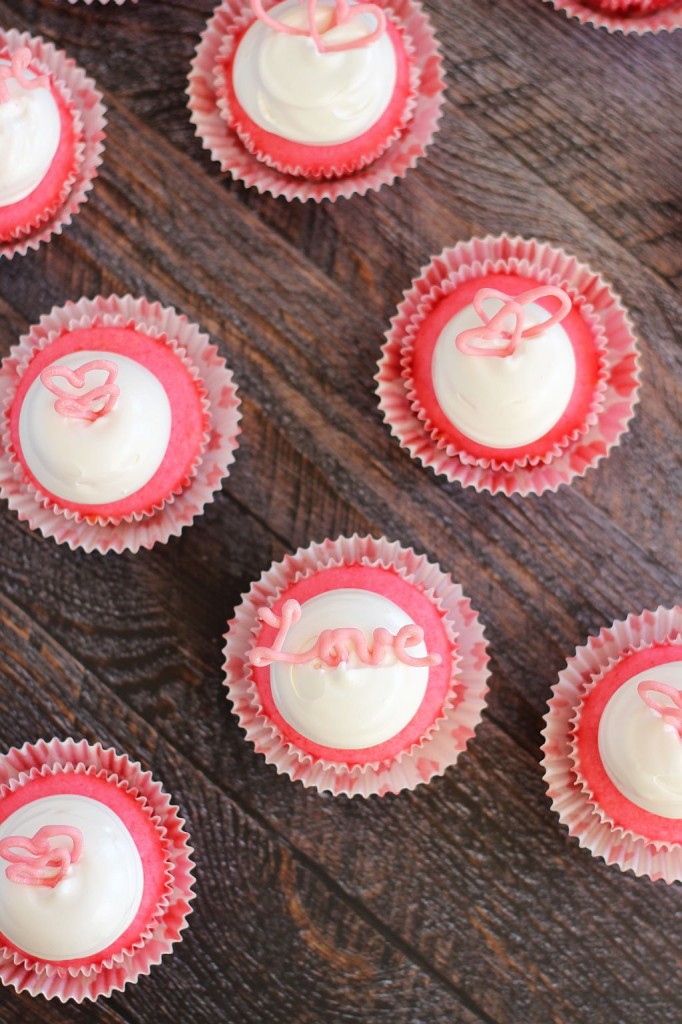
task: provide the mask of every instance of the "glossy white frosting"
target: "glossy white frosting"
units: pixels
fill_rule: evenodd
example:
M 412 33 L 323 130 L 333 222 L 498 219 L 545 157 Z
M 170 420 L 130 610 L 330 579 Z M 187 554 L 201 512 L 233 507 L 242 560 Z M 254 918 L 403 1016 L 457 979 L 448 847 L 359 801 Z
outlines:
M 83 836 L 83 852 L 79 862 L 71 865 L 66 876 L 53 888 L 23 884 L 8 880 L 5 873 L 7 862 L 0 859 L 0 930 L 17 947 L 30 955 L 53 961 L 76 959 L 93 955 L 105 949 L 121 936 L 134 920 L 142 898 L 144 879 L 141 859 L 130 833 L 121 819 L 106 805 L 84 796 L 64 795 L 39 799 L 19 809 L 0 825 L 0 840 L 15 835 L 33 837 L 40 828 L 47 825 L 68 825 L 78 828 Z M 71 848 L 71 841 L 58 837 L 50 840 L 50 845 Z
M 317 661 L 302 665 L 273 664 L 269 669 L 274 701 L 285 720 L 300 733 L 318 744 L 347 749 L 360 749 L 384 742 L 402 730 L 416 713 L 425 694 L 429 671 L 428 667 L 413 667 L 397 661 L 393 651 L 388 651 L 384 664 L 374 667 L 360 665 L 356 655 L 346 664 L 333 669 Z M 303 604 L 301 618 L 289 631 L 283 649 L 295 653 L 309 649 L 323 630 L 346 627 L 362 629 L 371 646 L 373 630 L 382 626 L 394 634 L 412 621 L 400 607 L 388 599 L 371 591 L 356 589 L 339 589 L 313 598 Z M 427 653 L 425 643 L 409 648 L 411 657 L 424 657 Z
M 456 339 L 461 332 L 481 325 L 481 320 L 471 304 L 464 308 L 451 319 L 440 334 L 433 353 L 432 370 L 434 387 L 439 404 L 447 417 L 460 432 L 478 443 L 497 448 L 511 448 L 531 443 L 541 437 L 558 422 L 568 405 L 575 386 L 576 364 L 574 352 L 568 335 L 559 323 L 537 338 L 523 338 L 514 354 L 504 357 L 466 355 L 457 348 Z M 528 327 L 547 319 L 549 314 L 536 303 L 525 306 L 525 322 Z M 493 316 L 503 304 L 498 299 L 486 299 L 483 305 L 487 316 Z
M 85 351 L 77 352 L 56 360 L 53 364 L 75 369 L 92 360 L 110 360 L 119 367 L 116 383 L 120 389 L 120 395 L 113 409 L 93 422 L 63 416 L 54 409 L 56 398 L 42 383 L 39 377 L 33 382 L 24 399 L 19 419 L 19 435 L 25 462 L 41 485 L 61 499 L 81 504 L 104 504 L 119 500 L 143 487 L 152 477 L 163 460 L 170 437 L 172 413 L 165 389 L 152 372 L 133 360 L 115 353 Z M 73 389 L 61 376 L 53 381 L 66 392 L 80 395 L 106 381 L 106 371 L 97 370 L 88 373 L 83 390 Z
M 648 811 L 667 818 L 682 819 L 682 740 L 673 726 L 668 724 L 652 709 L 646 705 L 637 692 L 638 684 L 648 679 L 673 686 L 682 691 L 682 662 L 678 661 L 658 666 L 639 673 L 621 686 L 608 701 L 600 720 L 598 736 L 599 751 L 605 770 L 618 789 L 632 802 Z M 666 706 L 671 704 L 664 696 L 659 701 Z
M 312 145 L 329 145 L 342 143 L 361 135 L 375 124 L 387 109 L 394 91 L 397 75 L 396 55 L 387 32 L 369 46 L 336 53 L 320 53 L 310 38 L 279 33 L 257 20 L 245 34 L 238 47 L 233 66 L 233 85 L 239 102 L 250 118 L 262 128 L 292 141 Z M 361 14 L 354 19 L 329 31 L 325 36 L 325 44 L 335 44 L 356 39 L 373 31 L 377 23 L 371 14 Z M 296 27 L 307 26 L 307 10 L 296 0 L 286 0 L 268 12 L 272 17 Z M 330 20 L 332 5 L 320 3 L 317 10 L 317 23 L 321 32 Z
M 20 201 L 34 191 L 46 175 L 58 148 L 61 128 L 59 110 L 49 88 L 25 90 L 15 79 L 11 78 L 6 81 L 11 99 L 0 105 L 0 208 Z M 10 61 L 2 60 L 0 66 L 9 66 Z M 26 78 L 35 78 L 31 72 L 25 72 Z

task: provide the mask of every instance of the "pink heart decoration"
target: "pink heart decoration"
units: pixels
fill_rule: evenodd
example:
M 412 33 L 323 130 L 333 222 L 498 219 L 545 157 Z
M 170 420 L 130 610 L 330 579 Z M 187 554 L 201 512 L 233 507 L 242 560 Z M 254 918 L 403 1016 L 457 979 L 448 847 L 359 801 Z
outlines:
M 64 366 L 52 366 L 43 370 L 40 375 L 40 380 L 47 389 L 58 397 L 58 401 L 54 404 L 55 411 L 63 416 L 94 421 L 111 411 L 121 392 L 115 382 L 118 372 L 117 364 L 107 360 L 93 360 L 82 365 L 74 370 Z M 97 370 L 107 371 L 107 378 L 104 384 L 100 385 L 81 395 L 77 396 L 65 391 L 53 382 L 55 377 L 62 377 L 73 387 L 80 390 L 85 386 L 85 378 L 88 373 Z M 103 406 L 99 409 L 93 409 L 94 404 L 106 398 Z
M 16 50 L 12 56 L 10 68 L 5 66 L 0 67 L 0 104 L 8 102 L 10 97 L 7 80 L 13 77 L 25 90 L 29 91 L 48 86 L 49 80 L 47 75 L 43 75 L 30 79 L 26 78 L 24 73 L 29 67 L 32 55 L 30 49 L 25 46 Z
M 514 354 L 522 338 L 532 338 L 542 335 L 564 319 L 572 308 L 571 298 L 561 289 L 553 286 L 541 286 L 512 297 L 503 292 L 488 288 L 479 289 L 474 298 L 473 305 L 482 322 L 482 326 L 468 329 L 459 334 L 456 339 L 456 345 L 463 354 L 471 355 L 504 357 Z M 540 323 L 526 328 L 524 324 L 524 307 L 546 297 L 558 298 L 560 304 L 556 312 Z M 490 318 L 486 312 L 483 305 L 488 298 L 502 301 L 502 307 Z M 488 347 L 472 343 L 479 340 L 496 342 L 507 341 L 506 346 L 494 345 Z M 511 331 L 502 326 L 508 317 L 514 317 L 514 325 Z
M 326 31 L 345 24 L 364 14 L 371 14 L 378 24 L 373 32 L 358 39 L 334 45 L 326 45 L 317 28 L 316 13 L 318 0 L 307 0 L 308 20 L 308 28 L 295 28 L 273 18 L 263 9 L 263 0 L 251 0 L 252 9 L 259 20 L 278 32 L 291 35 L 306 36 L 311 38 L 319 53 L 329 53 L 367 47 L 380 38 L 386 30 L 386 14 L 377 4 L 367 3 L 350 4 L 348 0 L 336 0 L 332 20 Z
M 54 888 L 65 876 L 71 865 L 77 863 L 82 854 L 83 840 L 82 833 L 77 828 L 69 826 L 43 826 L 32 838 L 20 836 L 11 836 L 0 841 L 0 858 L 9 861 L 10 865 L 6 870 L 6 876 L 9 880 L 22 884 Z M 72 848 L 50 846 L 49 840 L 56 837 L 65 837 L 71 840 Z M 25 850 L 26 854 L 16 853 L 15 850 Z
M 642 700 L 666 722 L 675 728 L 682 740 L 682 691 L 672 686 L 651 680 L 644 680 L 637 687 L 638 693 Z M 662 704 L 649 694 L 655 694 L 667 697 L 672 701 L 672 706 Z

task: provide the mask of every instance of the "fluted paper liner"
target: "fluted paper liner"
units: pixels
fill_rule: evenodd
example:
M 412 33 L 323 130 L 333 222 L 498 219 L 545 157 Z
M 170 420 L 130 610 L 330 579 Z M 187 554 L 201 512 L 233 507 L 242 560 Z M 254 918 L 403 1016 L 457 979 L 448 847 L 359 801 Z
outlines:
M 0 255 L 10 259 L 16 254 L 23 255 L 30 249 L 36 249 L 55 234 L 59 234 L 69 225 L 81 206 L 87 199 L 102 160 L 104 145 L 106 119 L 102 96 L 95 84 L 75 62 L 51 43 L 44 42 L 42 38 L 12 30 L 0 31 L 0 50 L 8 49 L 12 52 L 21 47 L 27 47 L 31 52 L 33 60 L 44 67 L 55 81 L 75 114 L 75 123 L 82 137 L 76 148 L 76 166 L 74 174 L 65 183 L 61 201 L 57 208 L 28 233 L 12 240 L 0 243 Z
M 458 585 L 435 564 L 414 552 L 384 538 L 353 536 L 311 544 L 270 567 L 244 596 L 227 628 L 224 665 L 229 699 L 250 744 L 282 773 L 310 788 L 351 797 L 393 794 L 429 781 L 455 763 L 477 728 L 486 701 L 488 672 L 487 646 L 481 621 Z M 445 622 L 456 640 L 458 657 L 453 664 L 449 696 L 440 715 L 419 742 L 394 757 L 380 762 L 350 765 L 316 758 L 282 737 L 277 726 L 263 714 L 255 683 L 250 679 L 248 655 L 259 627 L 257 608 L 272 605 L 281 591 L 292 583 L 324 568 L 354 564 L 392 568 L 406 581 L 415 585 L 445 613 Z
M 463 241 L 432 259 L 405 293 L 386 338 L 376 377 L 380 409 L 393 434 L 412 456 L 436 473 L 482 492 L 529 495 L 555 490 L 598 463 L 620 439 L 634 413 L 639 383 L 639 358 L 631 323 L 619 298 L 598 274 L 565 252 L 548 244 L 505 235 Z M 411 346 L 411 325 L 420 315 L 420 309 L 448 278 L 468 279 L 512 265 L 518 272 L 540 279 L 562 282 L 572 295 L 581 298 L 588 316 L 594 316 L 604 333 L 602 373 L 596 387 L 595 404 L 586 430 L 571 439 L 547 461 L 530 459 L 526 465 L 507 465 L 503 462 L 465 461 L 448 446 L 440 447 L 413 407 L 404 368 L 405 350 Z
M 250 7 L 247 0 L 223 0 L 208 23 L 193 60 L 187 89 L 192 122 L 203 145 L 220 165 L 221 169 L 259 192 L 301 201 L 346 198 L 379 189 L 405 175 L 424 154 L 436 133 L 444 99 L 444 86 L 440 54 L 429 19 L 418 0 L 380 0 L 394 15 L 397 22 L 402 25 L 414 48 L 414 64 L 419 73 L 418 94 L 412 118 L 398 139 L 373 163 L 359 172 L 342 178 L 319 181 L 307 180 L 283 173 L 266 165 L 247 149 L 226 122 L 218 104 L 215 71 L 220 49 L 233 25 Z
M 160 837 L 165 863 L 166 881 L 162 897 L 141 934 L 130 946 L 100 962 L 82 966 L 50 964 L 14 950 L 0 947 L 0 980 L 18 991 L 66 1001 L 70 999 L 79 1002 L 108 995 L 149 972 L 180 939 L 191 909 L 193 878 L 192 852 L 182 818 L 159 783 L 137 763 L 111 749 L 81 741 L 52 739 L 12 749 L 0 758 L 0 797 L 41 776 L 59 773 L 82 773 L 105 779 L 113 786 L 127 790 L 150 817 Z
M 682 27 L 682 2 L 674 3 L 670 7 L 652 13 L 626 16 L 596 10 L 577 0 L 544 0 L 557 10 L 562 11 L 570 18 L 575 18 L 583 24 L 590 25 L 596 28 L 603 28 L 612 33 L 616 32 L 641 35 L 649 33 L 671 32 Z
M 0 494 L 30 527 L 74 549 L 80 547 L 87 551 L 137 551 L 176 536 L 197 517 L 212 500 L 235 457 L 240 417 L 239 400 L 231 372 L 208 337 L 183 315 L 145 299 L 111 296 L 107 298 L 84 299 L 53 310 L 41 319 L 10 353 L 0 368 L 0 407 L 3 417 L 3 444 L 0 450 Z M 8 412 L 24 367 L 36 351 L 62 332 L 90 324 L 95 321 L 106 326 L 133 326 L 145 333 L 164 335 L 186 354 L 205 390 L 209 405 L 209 431 L 204 451 L 197 461 L 194 474 L 180 493 L 168 496 L 160 509 L 144 511 L 140 516 L 116 522 L 98 521 L 96 514 L 84 518 L 81 513 L 55 507 L 37 492 L 14 455 L 8 440 Z
M 549 798 L 561 822 L 578 842 L 610 865 L 671 883 L 682 879 L 682 845 L 656 842 L 614 826 L 591 801 L 589 792 L 576 773 L 572 755 L 572 721 L 593 679 L 625 652 L 661 644 L 682 641 L 682 605 L 669 609 L 661 607 L 616 622 L 588 640 L 567 663 L 552 691 L 545 722 L 542 765 Z

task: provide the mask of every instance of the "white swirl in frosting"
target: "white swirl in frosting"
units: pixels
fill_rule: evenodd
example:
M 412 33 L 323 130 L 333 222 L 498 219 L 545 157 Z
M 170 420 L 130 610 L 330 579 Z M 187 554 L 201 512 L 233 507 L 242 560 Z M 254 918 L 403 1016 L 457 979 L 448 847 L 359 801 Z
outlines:
M 25 89 L 12 77 L 6 80 L 10 100 L 0 104 L 0 207 L 5 207 L 21 201 L 33 192 L 46 176 L 59 146 L 61 130 L 59 108 L 49 88 Z M 25 72 L 26 78 L 35 78 L 31 72 Z M 0 65 L 9 66 L 8 60 L 1 60 Z
M 334 53 L 320 53 L 310 38 L 279 33 L 257 20 L 247 31 L 239 44 L 233 66 L 233 84 L 238 101 L 251 119 L 263 129 L 294 142 L 319 146 L 340 144 L 361 135 L 377 122 L 389 106 L 397 79 L 397 62 L 392 42 L 387 32 L 368 46 Z M 353 40 L 374 31 L 375 21 L 370 14 L 361 14 L 324 34 L 325 42 L 331 45 Z M 268 12 L 273 17 L 295 27 L 307 26 L 307 11 L 295 0 L 286 0 Z M 316 19 L 321 33 L 330 22 L 333 8 L 330 4 L 318 4 Z

